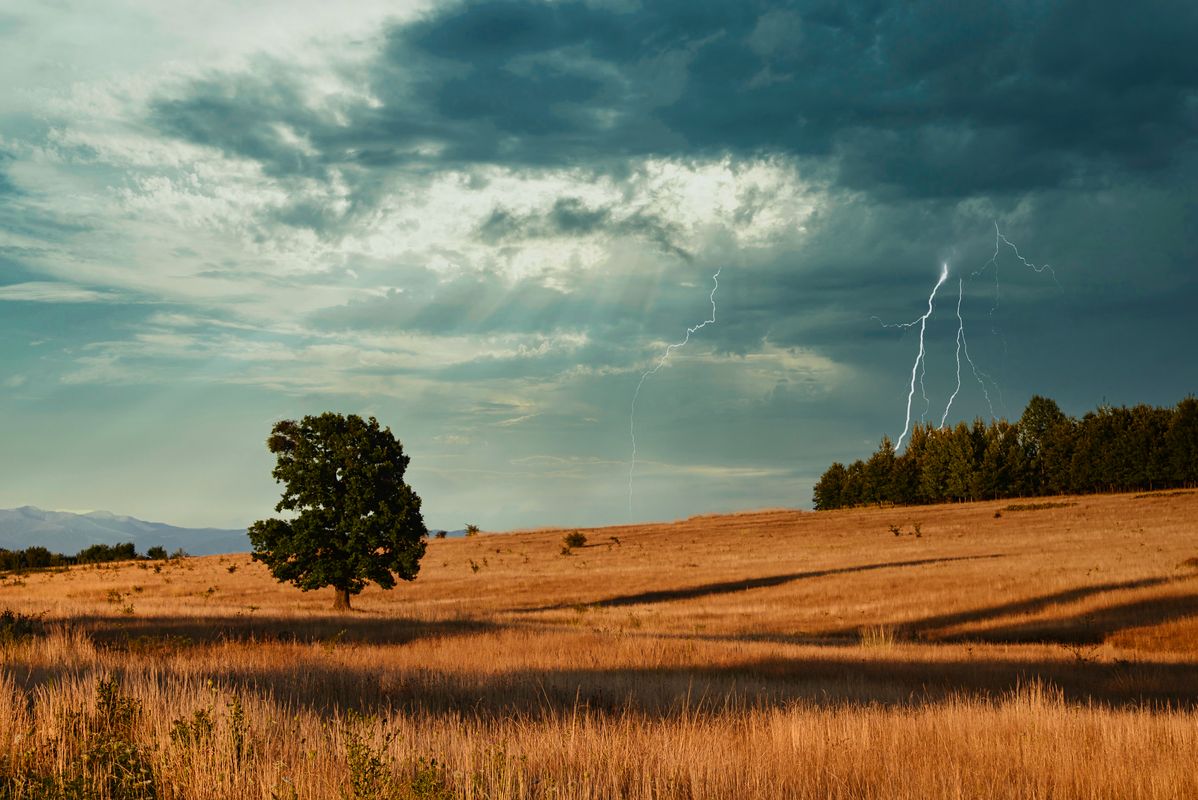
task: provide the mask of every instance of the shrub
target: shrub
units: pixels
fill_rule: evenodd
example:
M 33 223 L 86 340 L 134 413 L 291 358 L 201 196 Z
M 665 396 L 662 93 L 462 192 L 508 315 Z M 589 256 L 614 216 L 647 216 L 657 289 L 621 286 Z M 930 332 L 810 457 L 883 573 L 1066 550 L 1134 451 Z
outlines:
M 135 800 L 154 800 L 157 796 L 157 789 L 148 759 L 134 740 L 136 723 L 141 713 L 141 703 L 135 699 L 122 695 L 115 678 L 98 680 L 96 706 L 91 722 L 91 733 L 87 739 L 83 762 L 85 769 L 98 778 L 102 796 Z
M 447 536 L 447 530 L 436 530 L 434 533 L 434 537 L 438 539 L 445 539 Z
M 1053 502 L 1045 502 L 1014 504 L 1006 506 L 1003 510 L 1010 512 L 1029 511 L 1034 511 L 1069 507 L 1077 504 L 1073 502 Z
M 576 548 L 586 546 L 587 538 L 584 534 L 578 531 L 574 531 L 565 535 L 562 540 L 563 545 L 567 548 Z
M 467 523 L 465 529 L 465 536 L 470 537 L 474 536 L 479 535 L 480 529 L 478 525 Z
M 10 642 L 31 637 L 42 632 L 42 624 L 39 617 L 16 612 L 6 609 L 0 613 L 0 642 Z
M 181 747 L 187 747 L 207 741 L 211 736 L 214 729 L 214 723 L 210 709 L 198 709 L 193 714 L 191 719 L 183 718 L 178 718 L 173 721 L 169 734 L 172 742 Z
M 166 560 L 168 556 L 166 549 L 160 545 L 156 545 L 147 549 L 146 554 L 147 558 L 154 560 Z
M 376 720 L 350 711 L 343 725 L 346 757 L 350 775 L 349 786 L 353 800 L 366 800 L 396 796 L 398 789 L 392 767 L 392 760 L 387 754 L 387 750 L 399 734 L 383 729 L 382 734 L 382 746 L 376 747 L 370 743 L 371 729 L 378 724 Z

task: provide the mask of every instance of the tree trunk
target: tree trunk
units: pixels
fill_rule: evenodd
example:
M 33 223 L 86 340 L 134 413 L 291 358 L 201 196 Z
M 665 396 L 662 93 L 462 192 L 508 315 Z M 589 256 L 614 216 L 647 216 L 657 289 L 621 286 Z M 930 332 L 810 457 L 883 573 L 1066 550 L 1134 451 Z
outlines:
M 335 587 L 335 591 L 334 610 L 341 611 L 346 611 L 351 610 L 350 599 L 350 591 L 346 589 Z

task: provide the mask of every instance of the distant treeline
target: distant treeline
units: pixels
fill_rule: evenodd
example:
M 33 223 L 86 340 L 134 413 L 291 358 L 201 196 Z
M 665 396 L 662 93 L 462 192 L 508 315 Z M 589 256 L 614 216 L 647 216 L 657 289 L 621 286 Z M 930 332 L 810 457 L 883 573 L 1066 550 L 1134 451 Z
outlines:
M 0 571 L 17 571 L 58 567 L 80 564 L 89 564 L 139 559 L 164 560 L 168 558 L 167 550 L 160 546 L 149 547 L 145 556 L 140 556 L 136 551 L 133 543 L 118 543 L 113 545 L 95 544 L 83 549 L 73 556 L 52 552 L 43 546 L 34 546 L 20 550 L 9 550 L 0 548 Z M 186 552 L 180 549 L 169 557 L 175 558 L 188 556 Z
M 914 426 L 906 450 L 899 456 L 886 436 L 873 456 L 850 464 L 832 463 L 814 487 L 814 505 L 818 509 L 889 503 L 905 505 L 1071 493 L 1135 491 L 1198 486 L 1198 399 L 1189 396 L 1171 409 L 1140 405 L 1131 408 L 1104 406 L 1077 420 L 1064 414 L 1053 400 L 1035 395 L 1016 424 L 1001 420 L 937 428 L 929 424 Z

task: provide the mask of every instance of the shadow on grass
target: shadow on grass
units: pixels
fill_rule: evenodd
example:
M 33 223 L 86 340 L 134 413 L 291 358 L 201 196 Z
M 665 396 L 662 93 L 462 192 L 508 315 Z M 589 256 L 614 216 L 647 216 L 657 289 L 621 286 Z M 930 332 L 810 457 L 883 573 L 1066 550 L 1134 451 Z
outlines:
M 894 625 L 895 630 L 905 638 L 931 639 L 939 641 L 955 641 L 976 639 L 984 634 L 959 633 L 948 636 L 939 636 L 935 633 L 941 629 L 974 623 L 983 623 L 1011 616 L 1036 613 L 1056 605 L 1074 602 L 1106 593 L 1147 588 L 1164 585 L 1180 579 L 1173 577 L 1156 577 L 1088 585 L 964 611 L 930 616 Z M 826 632 L 832 640 L 857 638 L 859 628 L 843 628 Z
M 950 557 L 884 562 L 847 567 L 807 571 L 712 583 L 680 588 L 654 590 L 605 598 L 584 603 L 601 607 L 617 607 L 678 601 L 732 593 L 754 589 L 773 587 L 801 580 L 887 569 L 921 566 L 962 561 L 1001 558 L 1002 554 Z M 512 609 L 522 613 L 530 613 L 568 609 L 577 606 L 577 602 Z
M 411 669 L 405 671 L 333 664 L 297 650 L 273 669 L 256 662 L 229 663 L 204 674 L 219 690 L 247 697 L 264 697 L 285 708 L 305 710 L 331 718 L 353 709 L 369 715 L 392 712 L 473 717 L 485 719 L 561 717 L 582 709 L 600 716 L 638 715 L 665 720 L 703 712 L 716 714 L 745 709 L 782 709 L 799 705 L 814 708 L 908 708 L 965 699 L 996 701 L 1032 684 L 1056 688 L 1065 703 L 1123 708 L 1163 708 L 1198 709 L 1198 665 L 1157 662 L 1115 663 L 978 658 L 923 660 L 869 653 L 751 660 L 730 665 L 681 665 L 676 667 L 525 669 L 502 673 Z M 88 684 L 110 672 L 96 664 L 68 672 L 59 667 L 13 670 L 17 685 L 26 691 L 74 678 Z M 144 666 L 110 671 L 124 681 L 150 668 Z M 166 691 L 174 678 L 158 669 L 152 679 Z M 178 709 L 171 712 L 186 715 L 190 709 Z
M 72 616 L 64 626 L 85 632 L 100 646 L 115 649 L 152 649 L 156 646 L 168 647 L 228 641 L 267 643 L 341 643 L 402 644 L 423 638 L 469 635 L 495 630 L 505 626 L 484 620 L 456 619 L 433 621 L 403 618 L 354 615 L 308 617 L 273 617 L 248 615 L 158 617 Z
M 1129 628 L 1158 625 L 1198 615 L 1198 593 L 1152 598 L 1112 605 L 1063 618 L 1025 622 L 952 637 L 944 637 L 940 641 L 959 641 L 964 640 L 1001 643 L 1051 642 L 1076 645 L 1099 644 L 1112 634 Z

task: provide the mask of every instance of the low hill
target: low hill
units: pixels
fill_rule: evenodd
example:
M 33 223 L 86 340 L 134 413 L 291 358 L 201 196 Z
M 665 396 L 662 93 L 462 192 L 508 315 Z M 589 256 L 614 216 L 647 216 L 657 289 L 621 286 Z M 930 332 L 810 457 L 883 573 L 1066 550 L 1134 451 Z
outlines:
M 181 548 L 192 554 L 203 555 L 244 551 L 250 548 L 245 530 L 185 528 L 118 515 L 105 511 L 95 511 L 83 514 L 59 511 L 47 511 L 29 505 L 13 509 L 0 509 L 0 548 L 15 550 L 33 546 L 42 546 L 54 552 L 72 555 L 91 545 L 133 542 L 139 552 L 144 553 L 147 548 L 159 545 L 171 552 Z

